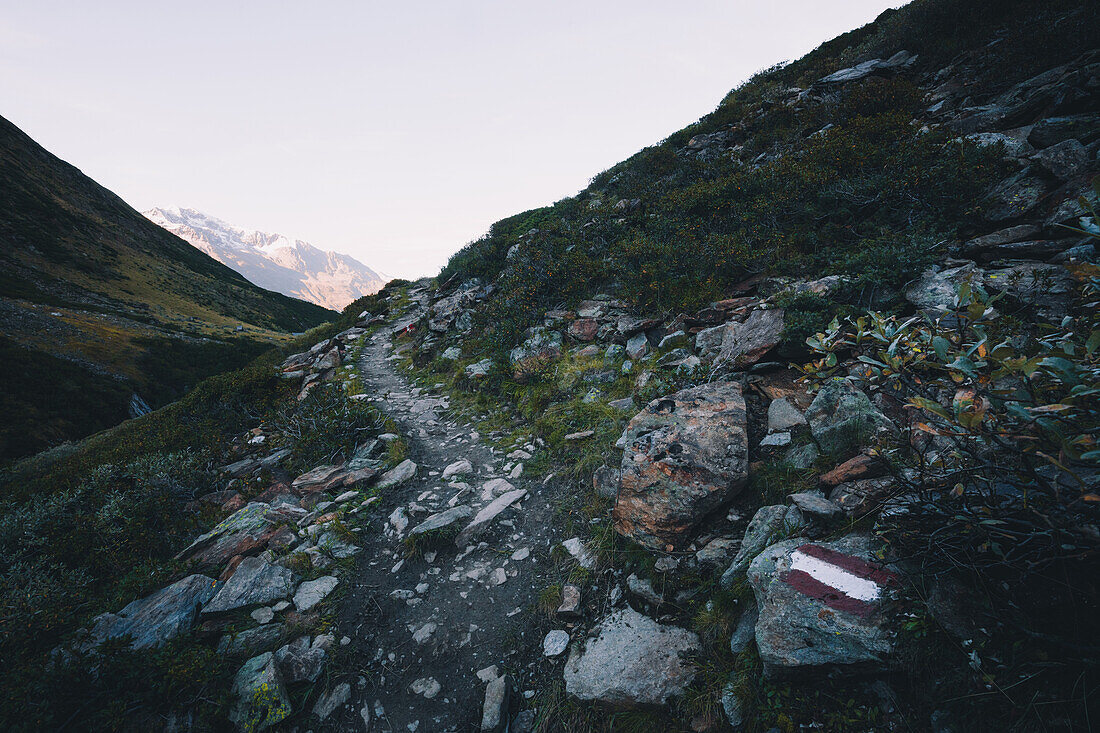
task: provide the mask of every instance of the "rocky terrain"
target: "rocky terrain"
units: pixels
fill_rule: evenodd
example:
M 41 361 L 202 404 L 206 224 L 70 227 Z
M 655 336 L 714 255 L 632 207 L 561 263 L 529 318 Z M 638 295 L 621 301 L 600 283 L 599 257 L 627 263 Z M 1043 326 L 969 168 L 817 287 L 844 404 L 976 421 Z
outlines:
M 359 297 L 377 292 L 385 283 L 383 276 L 347 255 L 319 249 L 308 242 L 293 240 L 279 234 L 245 230 L 193 209 L 173 207 L 151 209 L 142 213 L 150 220 L 181 238 L 261 287 L 338 311 Z
M 339 321 L 244 375 L 195 393 L 215 396 L 172 423 L 198 424 L 196 414 L 231 399 L 235 429 L 196 455 L 210 470 L 199 479 L 126 465 L 124 479 L 170 497 L 188 523 L 172 526 L 140 578 L 83 565 L 107 587 L 81 631 L 58 633 L 48 612 L 2 615 L 50 637 L 42 669 L 98 691 L 89 700 L 65 686 L 65 717 L 95 711 L 94 727 L 314 731 L 919 731 L 1090 730 L 1100 641 L 1091 620 L 1098 604 L 1100 271 L 1096 264 L 1100 82 L 1092 9 L 1070 3 L 959 4 L 922 0 L 826 44 L 802 60 L 764 72 L 729 95 L 715 113 L 596 178 L 579 196 L 504 220 L 456 255 L 438 277 L 392 284 L 351 304 Z M 1 609 L 30 607 L 56 569 L 29 565 L 35 551 L 45 553 L 71 500 L 100 486 L 81 474 L 79 484 L 0 521 L 0 556 L 17 558 L 7 586 L 36 588 Z M 83 521 L 117 517 L 125 489 L 112 485 Z M 172 451 L 199 446 L 142 434 L 165 463 L 191 465 Z M 114 445 L 90 474 L 97 479 L 130 456 Z M 115 672 L 142 663 L 155 685 Z M 49 719 L 34 699 L 22 719 Z M 124 712 L 97 701 L 107 696 L 129 702 Z

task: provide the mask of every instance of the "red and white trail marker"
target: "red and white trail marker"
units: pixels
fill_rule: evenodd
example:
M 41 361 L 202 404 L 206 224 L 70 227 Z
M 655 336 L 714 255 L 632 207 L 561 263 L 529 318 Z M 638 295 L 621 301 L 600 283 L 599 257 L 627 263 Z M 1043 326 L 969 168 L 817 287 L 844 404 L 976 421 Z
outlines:
M 870 615 L 887 587 L 897 582 L 897 576 L 893 573 L 859 558 L 813 544 L 805 544 L 795 549 L 791 554 L 791 568 L 781 579 L 803 594 L 821 601 L 830 608 L 864 617 Z

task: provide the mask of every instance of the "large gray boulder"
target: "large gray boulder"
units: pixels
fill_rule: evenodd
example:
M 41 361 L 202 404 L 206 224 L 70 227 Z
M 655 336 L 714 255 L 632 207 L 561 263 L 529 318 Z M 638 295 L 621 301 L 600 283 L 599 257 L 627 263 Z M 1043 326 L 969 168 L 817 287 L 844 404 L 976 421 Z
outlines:
M 133 648 L 159 647 L 176 636 L 189 630 L 198 616 L 201 605 L 210 600 L 215 591 L 215 581 L 207 576 L 196 574 L 186 577 L 143 598 L 133 601 L 116 614 L 106 613 L 96 617 L 89 637 L 97 644 L 111 639 L 130 637 Z
M 716 364 L 728 365 L 737 368 L 745 368 L 758 362 L 780 342 L 784 326 L 784 309 L 773 308 L 765 310 L 757 308 L 743 323 L 732 322 L 726 325 L 720 349 L 715 360 Z
M 684 390 L 653 401 L 631 420 L 617 445 L 624 448 L 619 490 L 613 512 L 616 531 L 652 549 L 678 548 L 688 543 L 692 531 L 708 514 L 734 497 L 746 484 L 748 473 L 748 449 L 745 402 L 739 384 L 734 382 L 716 382 Z
M 795 538 L 771 546 L 753 560 L 748 570 L 748 579 L 752 586 L 759 610 L 755 633 L 757 646 L 767 676 L 780 677 L 825 666 L 840 666 L 874 669 L 882 668 L 894 650 L 894 637 L 884 610 L 891 589 L 898 577 L 875 561 L 873 540 L 865 535 L 853 534 L 831 542 L 812 543 L 804 538 Z
M 964 282 L 972 281 L 979 282 L 983 274 L 974 262 L 967 262 L 956 266 L 944 268 L 936 264 L 923 272 L 921 276 L 906 289 L 905 296 L 908 301 L 918 308 L 942 312 L 953 308 L 959 286 Z
M 249 557 L 242 560 L 230 578 L 223 584 L 202 611 L 203 615 L 221 613 L 267 604 L 289 597 L 297 584 L 297 575 L 287 568 L 279 565 L 271 564 L 257 557 Z
M 823 385 L 805 414 L 814 438 L 824 452 L 838 458 L 851 457 L 863 447 L 869 445 L 882 433 L 893 433 L 897 428 L 873 404 L 868 396 L 846 379 L 836 378 Z
M 229 715 L 230 720 L 242 731 L 256 731 L 272 727 L 289 716 L 293 710 L 284 686 L 283 678 L 278 669 L 273 654 L 267 652 L 247 661 L 240 669 L 236 675 L 232 691 L 236 701 Z
M 695 677 L 696 667 L 684 655 L 701 652 L 700 640 L 696 634 L 678 627 L 662 625 L 627 607 L 605 618 L 586 642 L 573 648 L 563 671 L 567 694 L 582 701 L 593 702 L 614 709 L 644 709 L 664 706 L 674 697 L 681 695 Z

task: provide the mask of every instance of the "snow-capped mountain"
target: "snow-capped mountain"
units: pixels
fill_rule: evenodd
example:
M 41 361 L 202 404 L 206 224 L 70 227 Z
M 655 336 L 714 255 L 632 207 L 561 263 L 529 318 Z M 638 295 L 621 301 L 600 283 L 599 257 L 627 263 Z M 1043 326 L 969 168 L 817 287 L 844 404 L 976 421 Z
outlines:
M 245 230 L 194 209 L 169 207 L 151 209 L 142 213 L 150 220 L 185 240 L 210 256 L 237 271 L 250 281 L 264 288 L 315 303 L 334 310 L 339 310 L 360 296 L 377 292 L 386 282 L 384 277 L 348 255 L 322 250 L 307 242 L 290 239 L 280 234 Z

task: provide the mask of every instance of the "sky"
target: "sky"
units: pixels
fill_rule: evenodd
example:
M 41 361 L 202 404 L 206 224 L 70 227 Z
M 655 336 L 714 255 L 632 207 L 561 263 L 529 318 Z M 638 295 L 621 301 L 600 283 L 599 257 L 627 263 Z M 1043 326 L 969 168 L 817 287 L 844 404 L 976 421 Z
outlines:
M 825 41 L 874 19 L 898 0 L 680 0 L 661 2 L 642 0 L 487 0 L 220 2 L 0 0 L 0 112 L 51 152 L 74 165 L 138 209 L 172 205 L 195 208 L 242 227 L 278 232 L 348 254 L 393 277 L 436 275 L 449 256 L 501 218 L 574 195 L 596 174 L 712 111 L 729 90 L 762 68 L 799 57 Z

